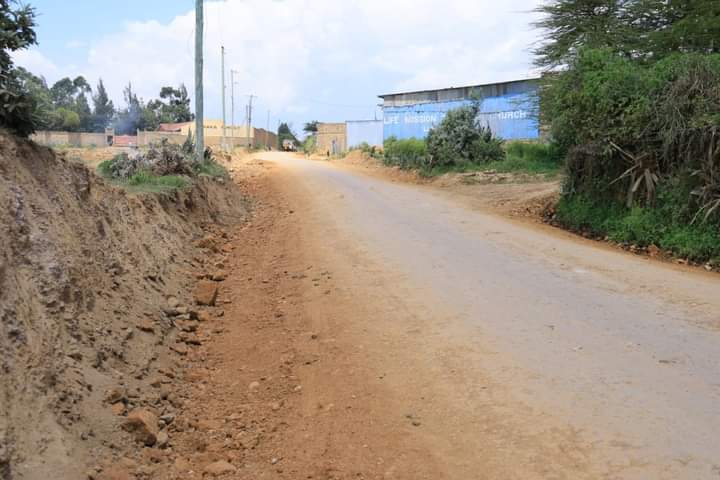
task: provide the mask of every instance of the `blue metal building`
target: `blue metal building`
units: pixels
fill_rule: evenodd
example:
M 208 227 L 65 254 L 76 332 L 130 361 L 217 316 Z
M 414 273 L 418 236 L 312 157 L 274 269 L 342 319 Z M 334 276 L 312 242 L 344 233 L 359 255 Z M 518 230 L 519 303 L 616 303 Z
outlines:
M 492 129 L 495 134 L 505 139 L 536 139 L 540 137 L 539 124 L 537 119 L 539 78 L 463 87 L 381 95 L 384 120 L 383 135 L 385 139 L 393 136 L 399 139 L 416 138 L 425 138 L 432 127 L 440 123 L 449 110 L 471 103 L 474 98 L 482 98 L 480 120 Z
M 355 121 L 346 121 L 347 146 L 350 148 L 357 147 L 366 142 L 369 146 L 383 146 L 383 120 L 357 120 Z

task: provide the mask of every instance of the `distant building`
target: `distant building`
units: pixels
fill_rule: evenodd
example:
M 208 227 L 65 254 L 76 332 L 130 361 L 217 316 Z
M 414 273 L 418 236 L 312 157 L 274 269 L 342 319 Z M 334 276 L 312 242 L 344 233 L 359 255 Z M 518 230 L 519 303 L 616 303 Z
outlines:
M 491 128 L 495 134 L 505 139 L 536 139 L 540 137 L 539 124 L 537 119 L 539 78 L 528 79 L 463 87 L 455 87 L 436 90 L 427 90 L 381 95 L 384 120 L 383 135 L 384 139 L 394 136 L 399 139 L 416 138 L 425 138 L 432 127 L 440 123 L 448 111 L 471 103 L 475 97 L 482 99 L 480 120 Z
M 317 143 L 316 148 L 319 154 L 328 154 L 332 155 L 339 154 L 347 150 L 347 134 L 346 123 L 318 123 L 317 138 Z
M 383 145 L 383 120 L 350 120 L 346 122 L 347 146 L 351 149 L 357 147 L 363 144 L 379 147 Z

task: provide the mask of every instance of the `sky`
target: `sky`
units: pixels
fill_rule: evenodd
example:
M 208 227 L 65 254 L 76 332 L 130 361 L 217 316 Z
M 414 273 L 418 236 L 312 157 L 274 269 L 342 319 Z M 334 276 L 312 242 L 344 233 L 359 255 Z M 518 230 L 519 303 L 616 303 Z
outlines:
M 227 123 L 232 124 L 230 70 L 235 70 L 235 123 L 241 124 L 249 94 L 256 95 L 253 124 L 257 127 L 269 126 L 274 130 L 280 120 L 290 122 L 297 131 L 309 120 L 338 121 L 381 118 L 378 94 L 479 84 L 534 76 L 530 50 L 539 35 L 531 26 L 539 0 L 205 0 L 205 116 L 220 120 L 222 111 L 220 46 L 226 47 Z M 194 98 L 194 0 L 125 0 L 121 2 L 24 0 L 38 10 L 38 46 L 15 54 L 16 63 L 47 79 L 49 85 L 66 76 L 84 75 L 93 86 L 101 77 L 116 105 L 123 105 L 122 88 L 131 82 L 135 91 L 146 100 L 157 97 L 161 86 L 185 84 Z

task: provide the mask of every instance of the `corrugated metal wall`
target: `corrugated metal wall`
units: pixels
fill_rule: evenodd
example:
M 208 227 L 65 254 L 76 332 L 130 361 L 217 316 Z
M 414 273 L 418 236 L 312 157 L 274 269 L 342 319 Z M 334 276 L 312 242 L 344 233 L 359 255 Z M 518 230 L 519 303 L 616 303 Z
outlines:
M 482 102 L 480 118 L 484 124 L 489 125 L 495 134 L 505 139 L 537 139 L 540 135 L 538 122 L 535 113 L 537 109 L 537 97 L 533 91 L 536 87 L 534 83 L 523 85 L 523 93 L 518 92 L 520 85 L 515 85 L 507 93 L 496 96 L 485 96 Z M 423 103 L 411 105 L 392 105 L 396 102 L 387 102 L 383 109 L 384 119 L 384 139 L 394 136 L 399 139 L 416 138 L 425 138 L 432 127 L 440 123 L 448 111 L 470 103 L 470 100 L 455 100 L 451 101 Z
M 357 147 L 363 143 L 366 143 L 371 146 L 383 146 L 383 120 L 364 120 L 362 121 L 347 121 L 347 143 L 349 148 Z

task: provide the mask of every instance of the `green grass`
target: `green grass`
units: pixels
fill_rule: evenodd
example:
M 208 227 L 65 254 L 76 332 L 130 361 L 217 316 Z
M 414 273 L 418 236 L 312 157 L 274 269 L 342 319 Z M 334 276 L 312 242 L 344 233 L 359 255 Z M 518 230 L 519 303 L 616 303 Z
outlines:
M 720 263 L 720 222 L 691 222 L 680 203 L 673 202 L 673 195 L 667 193 L 659 196 L 656 208 L 635 207 L 629 209 L 617 203 L 593 201 L 584 196 L 563 197 L 557 205 L 557 220 L 565 227 L 575 231 L 585 232 L 604 237 L 616 242 L 644 247 L 655 245 L 681 258 L 686 258 L 692 261 Z
M 112 160 L 107 160 L 98 165 L 97 170 L 100 176 L 110 181 L 114 184 L 134 193 L 159 193 L 185 189 L 191 185 L 191 180 L 183 176 L 173 175 L 168 175 L 162 176 L 154 175 L 148 172 L 139 172 L 127 179 L 121 180 L 112 178 L 110 168 Z
M 224 178 L 228 177 L 228 173 L 226 169 L 221 165 L 215 161 L 205 161 L 200 163 L 196 170 L 198 175 L 204 175 L 212 177 L 220 178 Z
M 502 173 L 523 173 L 535 175 L 556 176 L 560 173 L 563 167 L 563 157 L 554 145 L 545 143 L 513 141 L 515 142 L 509 142 L 505 145 L 506 155 L 505 159 L 489 163 L 484 166 L 484 170 L 493 170 Z
M 449 173 L 485 172 L 490 171 L 501 173 L 512 173 L 534 175 L 542 175 L 545 179 L 556 177 L 563 171 L 563 160 L 561 156 L 552 145 L 541 143 L 517 142 L 509 142 L 505 145 L 506 155 L 504 159 L 487 163 L 466 163 L 458 165 L 440 166 L 429 169 L 420 169 L 420 175 L 428 177 L 433 177 Z

